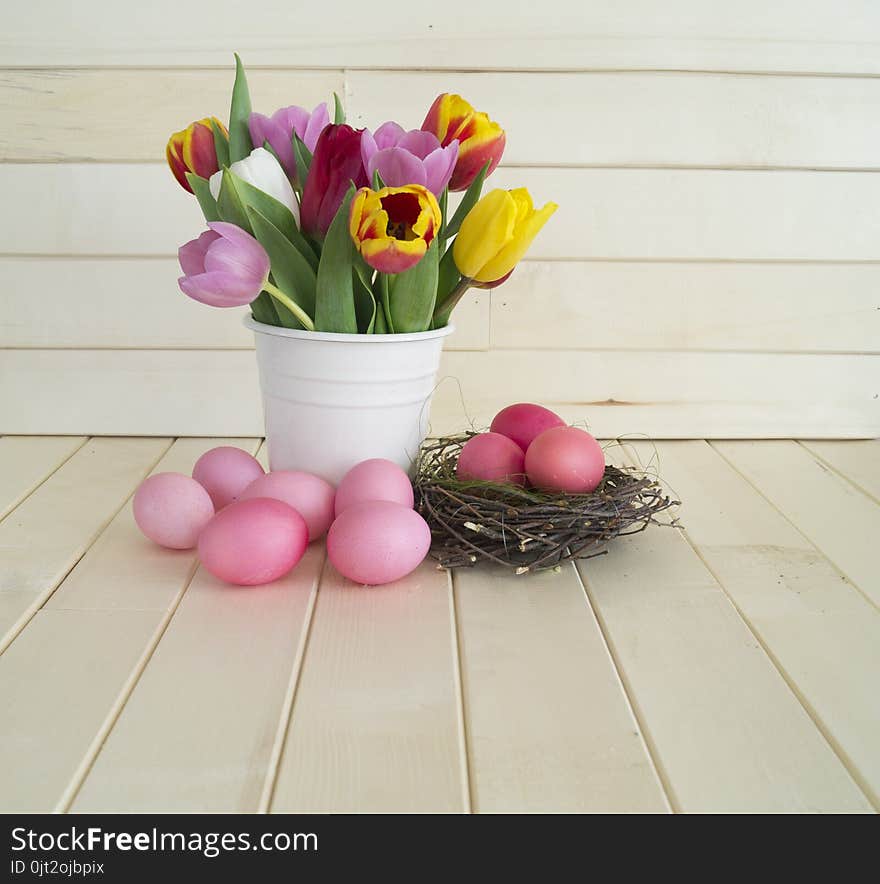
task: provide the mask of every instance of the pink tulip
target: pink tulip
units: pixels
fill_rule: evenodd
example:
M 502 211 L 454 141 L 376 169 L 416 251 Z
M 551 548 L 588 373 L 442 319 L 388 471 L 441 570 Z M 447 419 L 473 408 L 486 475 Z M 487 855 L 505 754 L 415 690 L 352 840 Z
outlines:
M 371 181 L 376 170 L 385 185 L 393 187 L 417 184 L 425 187 L 439 197 L 447 186 L 455 168 L 458 156 L 459 144 L 455 139 L 443 148 L 434 134 L 419 130 L 405 131 L 395 122 L 385 122 L 373 135 L 365 129 L 361 141 L 361 149 L 363 162 Z
M 296 106 L 292 106 L 280 109 L 270 117 L 257 113 L 251 113 L 249 119 L 249 130 L 254 148 L 262 147 L 267 141 L 278 157 L 287 173 L 294 181 L 297 177 L 296 164 L 292 144 L 292 136 L 294 131 L 313 154 L 319 135 L 330 122 L 327 104 L 322 102 L 310 114 L 306 109 Z
M 180 265 L 185 275 L 178 280 L 181 290 L 194 300 L 218 307 L 233 307 L 248 304 L 256 298 L 267 284 L 270 265 L 269 257 L 259 242 L 246 232 L 233 224 L 222 222 L 210 222 L 209 228 L 196 239 L 181 246 L 178 253 Z

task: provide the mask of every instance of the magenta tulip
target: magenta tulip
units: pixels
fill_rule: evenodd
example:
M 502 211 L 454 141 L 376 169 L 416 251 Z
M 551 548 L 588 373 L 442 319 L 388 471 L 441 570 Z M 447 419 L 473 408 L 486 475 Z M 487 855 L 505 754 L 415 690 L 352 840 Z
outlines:
M 316 144 L 301 203 L 301 225 L 303 231 L 315 236 L 324 237 L 350 186 L 353 182 L 356 188 L 367 186 L 368 182 L 361 155 L 361 141 L 363 130 L 356 130 L 345 124 L 329 124 L 321 133 Z
M 281 108 L 270 117 L 254 112 L 249 115 L 249 129 L 252 142 L 255 148 L 262 147 L 264 142 L 268 142 L 291 179 L 296 180 L 297 176 L 296 164 L 292 144 L 292 138 L 294 131 L 304 143 L 310 152 L 314 152 L 320 134 L 329 123 L 329 113 L 326 103 L 321 102 L 310 114 L 306 109 L 296 106 Z
M 424 186 L 438 197 L 448 185 L 458 160 L 459 144 L 456 139 L 443 148 L 434 133 L 419 130 L 405 131 L 395 122 L 386 122 L 373 134 L 365 130 L 361 140 L 362 159 L 369 179 L 378 171 L 384 185 L 393 187 L 417 184 Z
M 181 290 L 194 300 L 217 307 L 234 307 L 248 304 L 256 298 L 267 284 L 270 267 L 269 257 L 258 241 L 246 232 L 233 224 L 222 222 L 210 222 L 209 228 L 196 239 L 181 246 L 178 253 L 180 265 L 185 275 L 178 280 Z

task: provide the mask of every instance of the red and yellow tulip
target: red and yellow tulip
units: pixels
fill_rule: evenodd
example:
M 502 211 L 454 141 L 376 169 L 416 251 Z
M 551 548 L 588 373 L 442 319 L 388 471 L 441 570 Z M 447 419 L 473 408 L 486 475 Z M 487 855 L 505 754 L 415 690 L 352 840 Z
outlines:
M 459 143 L 458 159 L 449 186 L 451 191 L 462 191 L 467 189 L 484 165 L 489 164 L 487 175 L 492 173 L 499 163 L 505 147 L 506 134 L 498 123 L 491 121 L 486 113 L 478 112 L 464 99 L 456 94 L 443 93 L 435 99 L 422 125 L 422 130 L 433 133 L 444 148 L 456 139 Z
M 193 192 L 186 178 L 187 171 L 208 180 L 219 168 L 211 123 L 215 123 L 222 133 L 228 138 L 228 131 L 222 122 L 215 117 L 209 117 L 192 123 L 185 129 L 172 135 L 169 140 L 166 149 L 166 159 L 173 174 L 182 187 L 189 192 Z
M 365 187 L 358 191 L 352 201 L 350 216 L 350 232 L 355 245 L 367 264 L 380 272 L 392 274 L 401 273 L 416 265 L 422 259 L 440 226 L 441 213 L 435 196 L 422 185 L 406 185 L 399 187 L 385 187 L 377 192 Z

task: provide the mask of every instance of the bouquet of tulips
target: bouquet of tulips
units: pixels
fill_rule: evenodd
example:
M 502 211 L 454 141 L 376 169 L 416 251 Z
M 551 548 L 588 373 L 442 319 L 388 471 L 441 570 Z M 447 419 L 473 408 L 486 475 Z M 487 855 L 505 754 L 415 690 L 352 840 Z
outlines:
M 493 288 L 507 279 L 557 205 L 551 202 L 536 210 L 527 189 L 494 190 L 481 197 L 484 181 L 497 167 L 505 146 L 505 130 L 458 95 L 440 94 L 430 108 L 420 129 L 407 131 L 395 122 L 386 122 L 373 132 L 348 126 L 337 95 L 332 120 L 326 103 L 311 112 L 293 105 L 268 116 L 253 112 L 244 69 L 238 55 L 228 128 L 214 116 L 200 120 L 170 137 L 165 155 L 177 181 L 198 200 L 209 229 L 179 249 L 181 291 L 197 301 L 222 308 L 250 304 L 255 320 L 266 324 L 313 331 L 344 333 L 412 333 L 445 326 L 454 307 L 470 287 Z M 448 218 L 449 192 L 464 192 L 454 212 Z

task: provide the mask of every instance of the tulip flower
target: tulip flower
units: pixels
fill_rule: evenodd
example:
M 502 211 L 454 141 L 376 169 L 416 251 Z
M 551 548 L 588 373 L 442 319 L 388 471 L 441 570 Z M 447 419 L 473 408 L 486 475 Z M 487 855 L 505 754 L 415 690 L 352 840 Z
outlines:
M 484 113 L 478 112 L 459 95 L 444 93 L 435 99 L 422 125 L 422 130 L 433 133 L 445 148 L 455 140 L 459 142 L 458 158 L 449 186 L 452 191 L 466 190 L 483 167 L 489 162 L 487 176 L 495 170 L 503 154 L 506 138 L 504 130 Z
M 352 201 L 349 220 L 349 227 L 352 238 L 360 254 L 371 267 L 383 273 L 396 274 L 412 268 L 422 259 L 440 226 L 441 215 L 438 203 L 432 192 L 422 185 L 408 185 L 400 187 L 386 187 L 376 192 L 366 187 L 358 191 Z
M 290 178 L 295 181 L 297 177 L 296 163 L 292 145 L 292 139 L 294 132 L 303 141 L 310 152 L 314 152 L 319 135 L 330 122 L 327 104 L 322 102 L 310 114 L 306 109 L 296 106 L 292 106 L 280 109 L 270 117 L 257 113 L 251 113 L 248 122 L 251 139 L 254 147 L 261 147 L 266 141 L 271 146 Z
M 282 291 L 269 282 L 270 260 L 264 248 L 254 237 L 235 225 L 225 222 L 211 222 L 208 229 L 196 239 L 186 243 L 178 251 L 179 263 L 184 274 L 178 281 L 181 291 L 194 300 L 216 307 L 237 307 L 252 303 L 264 289 L 291 310 L 308 330 L 314 330 L 314 325 L 310 317 Z
M 465 218 L 453 245 L 453 256 L 456 266 L 463 277 L 484 284 L 496 283 L 511 273 L 545 223 L 558 207 L 557 203 L 549 202 L 541 209 L 535 210 L 531 196 L 526 188 L 511 190 L 496 189 L 482 197 Z
M 389 186 L 401 186 L 409 184 L 418 184 L 428 188 L 438 199 L 449 183 L 458 159 L 459 144 L 455 139 L 444 148 L 434 134 L 420 130 L 404 131 L 397 123 L 389 122 L 379 128 L 374 135 L 365 129 L 361 141 L 361 155 L 370 181 L 377 170 L 383 183 Z
M 179 184 L 190 193 L 194 193 L 186 178 L 187 171 L 206 179 L 210 178 L 219 168 L 211 122 L 216 124 L 223 134 L 228 137 L 227 128 L 215 117 L 209 117 L 192 123 L 186 129 L 171 135 L 166 147 L 166 159 L 171 170 Z
M 277 159 L 263 147 L 258 147 L 252 151 L 248 157 L 231 164 L 230 171 L 243 180 L 276 199 L 290 210 L 299 226 L 300 216 L 299 205 L 289 180 Z M 215 200 L 219 197 L 222 181 L 222 171 L 218 171 L 210 177 L 209 185 L 211 193 Z
M 302 229 L 313 236 L 324 237 L 331 223 L 343 201 L 351 183 L 357 188 L 368 186 L 368 181 L 361 156 L 361 139 L 363 130 L 356 130 L 345 124 L 329 124 L 322 132 L 317 141 L 302 199 Z

